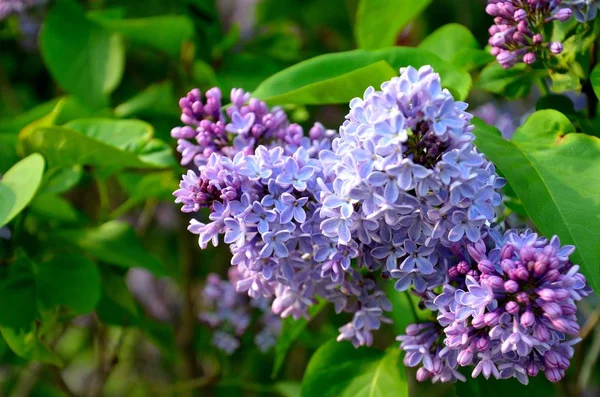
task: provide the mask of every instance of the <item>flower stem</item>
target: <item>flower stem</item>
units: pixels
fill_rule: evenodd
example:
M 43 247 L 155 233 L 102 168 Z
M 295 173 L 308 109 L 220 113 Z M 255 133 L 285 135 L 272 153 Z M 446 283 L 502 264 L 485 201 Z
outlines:
M 408 301 L 414 321 L 417 322 L 419 321 L 419 317 L 414 306 L 414 304 L 409 292 L 407 291 L 405 291 L 406 297 Z

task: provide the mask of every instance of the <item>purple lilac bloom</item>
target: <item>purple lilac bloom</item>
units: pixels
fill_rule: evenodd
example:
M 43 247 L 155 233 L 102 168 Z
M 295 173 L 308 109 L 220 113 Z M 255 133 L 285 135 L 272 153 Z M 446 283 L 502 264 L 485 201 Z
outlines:
M 228 354 L 234 353 L 240 345 L 240 336 L 250 327 L 252 311 L 257 309 L 263 312 L 258 324 L 263 327 L 254 340 L 261 351 L 268 351 L 275 343 L 281 327 L 281 321 L 279 317 L 273 315 L 269 309 L 269 299 L 264 299 L 249 301 L 246 295 L 236 291 L 235 284 L 240 278 L 238 268 L 232 267 L 229 271 L 229 280 L 223 280 L 217 275 L 213 273 L 207 277 L 206 284 L 202 292 L 202 307 L 199 317 L 200 321 L 215 330 L 213 337 L 213 344 Z
M 549 53 L 558 54 L 562 53 L 562 44 L 558 42 L 547 42 L 544 38 L 544 25 L 556 20 L 562 22 L 566 21 L 571 17 L 572 11 L 568 8 L 559 8 L 561 0 L 489 0 L 485 11 L 494 18 L 494 23 L 489 30 L 490 36 L 489 43 L 492 47 L 492 53 L 504 68 L 509 68 L 520 61 L 529 64 L 534 63 L 538 57 L 546 57 Z
M 252 299 L 267 299 L 271 301 L 271 310 L 280 317 L 308 317 L 307 309 L 321 297 L 335 303 L 337 311 L 354 312 L 354 320 L 340 330 L 343 338 L 352 340 L 356 344 L 371 344 L 373 331 L 389 320 L 382 315 L 391 308 L 385 296 L 378 290 L 375 282 L 365 280 L 363 274 L 350 266 L 360 253 L 359 244 L 349 239 L 344 243 L 322 233 L 327 225 L 343 229 L 345 219 L 330 219 L 322 213 L 321 192 L 331 190 L 334 174 L 324 174 L 324 165 L 318 155 L 330 150 L 334 132 L 317 123 L 305 137 L 301 126 L 289 123 L 285 114 L 278 108 L 269 109 L 266 105 L 240 90 L 233 89 L 226 117 L 221 111 L 221 94 L 217 89 L 210 89 L 203 102 L 197 89 L 181 99 L 182 120 L 187 126 L 173 129 L 172 134 L 177 140 L 183 164 L 193 163 L 197 170 L 189 170 L 174 193 L 177 203 L 183 204 L 182 212 L 194 213 L 203 208 L 210 209 L 209 222 L 191 221 L 189 231 L 199 235 L 199 244 L 203 249 L 210 243 L 217 245 L 222 234 L 232 253 L 231 264 L 237 267 L 240 276 L 236 283 L 237 291 L 246 292 Z M 376 225 L 367 220 L 362 231 L 374 234 Z M 338 206 L 346 214 L 352 209 L 341 202 Z M 263 344 L 269 337 L 265 333 L 260 339 Z
M 596 18 L 598 13 L 598 8 L 600 8 L 600 0 L 563 0 L 562 4 L 569 7 L 573 12 L 577 21 L 581 23 L 587 22 L 592 20 Z
M 380 92 L 369 86 L 362 98 L 355 98 L 350 103 L 350 111 L 331 150 L 323 150 L 320 155 L 327 187 L 320 192 L 321 232 L 345 246 L 353 242 L 360 247 L 359 262 L 372 264 L 369 270 L 384 269 L 397 279 L 396 287 L 402 291 L 414 284 L 421 292 L 442 284 L 444 267 L 439 247 L 449 247 L 461 240 L 475 242 L 480 239 L 480 228 L 495 217 L 493 208 L 501 202 L 498 190 L 505 182 L 496 175 L 494 167 L 473 145 L 471 115 L 465 111 L 467 104 L 455 100 L 447 90 L 441 88 L 439 76 L 428 65 L 418 70 L 411 67 L 401 69 L 401 75 L 382 84 Z M 364 225 L 373 223 L 365 230 Z
M 548 240 L 528 230 L 522 233 L 509 230 L 502 236 L 497 236 L 490 229 L 479 242 L 453 246 L 455 265 L 448 268 L 448 280 L 440 294 L 429 292 L 421 295 L 423 305 L 437 312 L 437 322 L 410 325 L 403 336 L 399 337 L 401 348 L 406 351 L 405 364 L 412 367 L 422 365 L 417 374 L 418 380 L 446 381 L 465 380 L 458 371 L 458 367 L 473 366 L 472 377 L 516 378 L 525 385 L 530 377 L 543 372 L 548 380 L 556 383 L 564 376 L 574 352 L 573 345 L 579 341 L 575 302 L 592 293 L 578 267 L 568 259 L 574 250 L 574 246 L 561 246 L 558 236 Z

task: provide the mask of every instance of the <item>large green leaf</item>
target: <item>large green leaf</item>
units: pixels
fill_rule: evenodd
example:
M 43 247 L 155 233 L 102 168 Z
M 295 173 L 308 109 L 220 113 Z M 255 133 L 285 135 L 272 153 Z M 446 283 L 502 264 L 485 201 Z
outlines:
M 573 244 L 577 248 L 571 259 L 580 265 L 590 284 L 596 291 L 600 293 L 600 245 L 597 238 L 597 232 L 600 228 L 600 154 L 600 139 L 588 135 L 576 133 L 572 124 L 564 115 L 554 110 L 542 110 L 533 114 L 522 127 L 517 130 L 511 141 L 504 140 L 496 129 L 477 120 L 475 130 L 477 146 L 500 170 L 507 179 L 533 221 L 542 233 L 548 237 L 557 234 L 560 238 L 562 244 Z
M 400 352 L 398 348 L 393 348 L 386 352 L 371 348 L 362 347 L 357 349 L 347 342 L 338 342 L 334 340 L 327 343 L 317 350 L 311 358 L 303 379 L 301 395 L 327 397 L 331 396 L 348 397 L 382 397 L 390 395 L 399 396 L 408 396 L 408 384 L 404 367 L 400 358 Z
M 536 72 L 531 69 L 528 65 L 521 63 L 514 66 L 508 69 L 504 69 L 499 63 L 493 62 L 483 69 L 475 85 L 475 87 L 497 94 L 510 99 L 517 99 L 527 96 L 530 92 L 536 78 Z
M 165 275 L 165 269 L 162 263 L 153 255 L 146 250 L 132 228 L 128 223 L 120 221 L 111 221 L 94 228 L 82 229 L 65 229 L 59 230 L 54 233 L 54 238 L 68 243 L 95 257 L 99 260 L 111 264 L 127 268 L 138 267 L 147 269 L 157 275 Z
M 101 141 L 69 128 L 61 127 L 39 127 L 20 135 L 21 141 L 30 152 L 36 151 L 42 153 L 50 165 L 54 167 L 65 167 L 77 164 L 111 168 L 164 168 L 172 165 L 174 161 L 169 149 L 161 141 L 154 139 L 148 142 L 140 149 L 138 154 L 113 145 L 112 139 L 108 142 Z M 147 152 L 147 148 L 152 150 Z
M 311 306 L 309 310 L 309 314 L 310 320 L 303 318 L 296 320 L 290 317 L 284 319 L 279 337 L 275 346 L 275 360 L 271 376 L 275 378 L 283 365 L 288 351 L 294 342 L 306 328 L 311 320 L 321 312 L 325 307 L 327 303 L 325 300 L 321 300 L 318 304 Z
M 55 3 L 46 17 L 40 36 L 40 45 L 43 58 L 54 79 L 66 90 L 85 102 L 95 106 L 107 104 L 107 96 L 116 88 L 120 81 L 124 70 L 125 53 L 122 40 L 119 35 L 110 33 L 101 26 L 87 19 L 81 7 L 75 2 L 68 0 L 64 0 Z
M 479 45 L 476 39 L 470 31 L 463 25 L 453 23 L 442 26 L 429 35 L 419 44 L 419 48 L 429 50 L 447 61 L 451 61 L 455 54 L 466 49 L 478 49 Z
M 43 308 L 48 308 L 60 305 L 69 307 L 77 313 L 90 313 L 100 299 L 100 288 L 101 282 L 98 270 L 93 262 L 83 256 L 71 255 L 59 255 L 40 265 L 36 276 L 38 292 L 38 300 Z
M 163 15 L 144 18 L 130 19 L 93 18 L 108 30 L 112 32 L 118 33 L 135 44 L 157 49 L 165 52 L 173 56 L 177 56 L 180 52 L 183 43 L 194 35 L 194 27 L 192 22 L 188 17 L 179 15 Z
M 59 196 L 51 193 L 43 193 L 37 195 L 31 205 L 31 212 L 46 221 L 57 221 L 61 223 L 74 224 L 80 223 L 84 218 L 75 208 L 70 202 Z
M 431 2 L 431 0 L 361 0 L 358 6 L 356 18 L 355 34 L 357 42 L 359 48 L 368 49 L 375 49 L 393 46 L 396 42 L 398 36 L 401 30 L 409 23 L 421 14 L 421 13 Z
M 150 141 L 153 135 L 153 127 L 148 123 L 138 120 L 119 120 L 94 118 L 92 119 L 76 119 L 65 124 L 64 127 L 75 130 L 91 138 L 108 144 L 122 150 L 137 153 L 141 152 L 142 148 Z
M 385 61 L 395 69 L 408 66 L 418 67 L 429 64 L 440 74 L 443 86 L 449 88 L 458 99 L 466 99 L 471 83 L 470 75 L 465 71 L 454 66 L 427 50 L 405 47 L 393 47 L 374 51 L 358 50 L 321 55 L 299 63 L 273 75 L 261 83 L 253 93 L 257 97 L 273 104 L 311 104 L 348 103 L 353 97 L 361 96 L 367 87 L 366 81 L 375 86 L 390 78 L 390 69 L 385 65 L 377 62 Z M 357 78 L 361 78 L 361 84 L 354 84 Z
M 454 387 L 457 397 L 483 396 L 488 397 L 522 396 L 535 397 L 548 397 L 558 395 L 555 386 L 550 382 L 541 374 L 535 377 L 529 377 L 529 385 L 524 385 L 515 379 L 486 379 L 481 376 L 475 379 L 471 379 L 470 374 L 471 370 L 466 367 L 465 375 L 467 378 L 467 382 L 456 382 Z
M 43 156 L 37 154 L 33 154 L 20 161 L 11 168 L 7 172 L 0 180 L 0 227 L 8 223 L 30 203 L 39 187 L 41 183 L 45 165 Z

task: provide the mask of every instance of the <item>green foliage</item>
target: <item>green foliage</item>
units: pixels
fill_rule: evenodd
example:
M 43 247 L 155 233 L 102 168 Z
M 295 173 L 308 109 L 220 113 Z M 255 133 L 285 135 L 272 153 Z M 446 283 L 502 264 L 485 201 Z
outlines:
M 333 340 L 320 347 L 312 356 L 305 373 L 302 385 L 301 396 L 308 396 L 320 395 L 325 397 L 330 396 L 383 397 L 392 393 L 397 396 L 408 396 L 408 384 L 404 367 L 400 359 L 400 350 L 393 348 L 386 352 L 371 348 L 362 348 L 356 349 L 348 342 L 338 342 Z
M 272 76 L 259 85 L 252 94 L 272 104 L 311 104 L 344 103 L 357 96 L 361 96 L 368 85 L 377 86 L 389 78 L 392 70 L 411 65 L 415 67 L 426 65 L 432 65 L 442 78 L 442 83 L 460 98 L 465 98 L 470 87 L 471 79 L 468 73 L 446 62 L 429 51 L 405 47 L 397 47 L 373 51 L 360 50 L 322 55 L 299 63 Z
M 40 38 L 42 54 L 50 72 L 58 83 L 66 90 L 75 95 L 81 100 L 93 106 L 101 106 L 107 104 L 107 97 L 117 86 L 122 78 L 125 58 L 123 41 L 119 35 L 110 33 L 101 26 L 85 18 L 83 11 L 78 4 L 70 0 L 64 0 L 56 3 L 51 9 L 46 19 Z
M 482 70 L 481 74 L 475 84 L 476 87 L 510 99 L 516 99 L 525 97 L 529 94 L 536 78 L 535 73 L 524 64 L 519 64 L 509 69 L 504 69 L 497 63 L 491 63 Z
M 28 157 L 15 164 L 0 180 L 0 227 L 8 223 L 24 209 L 32 200 L 41 183 L 45 165 L 43 157 L 38 154 L 33 154 Z
M 476 124 L 476 144 L 498 167 L 513 188 L 532 220 L 544 235 L 549 236 L 556 234 L 560 237 L 563 244 L 572 244 L 577 247 L 574 257 L 574 262 L 580 265 L 590 284 L 596 291 L 600 291 L 599 277 L 600 269 L 600 246 L 593 231 L 600 230 L 600 164 L 597 160 L 600 156 L 600 140 L 595 137 L 577 133 L 569 120 L 562 114 L 552 109 L 535 112 L 516 133 L 510 141 L 504 140 L 496 130 L 480 122 Z
M 67 306 L 77 313 L 88 313 L 92 311 L 100 298 L 100 275 L 95 264 L 90 260 L 82 256 L 72 255 L 57 255 L 48 261 L 40 264 L 36 276 L 38 300 L 44 308 L 59 306 Z
M 107 222 L 97 227 L 82 229 L 63 229 L 56 232 L 53 237 L 58 241 L 69 244 L 88 254 L 93 256 L 99 260 L 109 264 L 126 268 L 137 267 L 144 268 L 158 275 L 164 275 L 166 271 L 162 263 L 145 249 L 133 230 L 130 225 L 125 222 L 116 220 Z
M 359 48 L 372 50 L 381 48 L 394 46 L 401 30 L 409 23 L 421 14 L 426 7 L 431 3 L 431 0 L 360 0 L 358 7 L 356 18 L 355 34 L 357 43 Z

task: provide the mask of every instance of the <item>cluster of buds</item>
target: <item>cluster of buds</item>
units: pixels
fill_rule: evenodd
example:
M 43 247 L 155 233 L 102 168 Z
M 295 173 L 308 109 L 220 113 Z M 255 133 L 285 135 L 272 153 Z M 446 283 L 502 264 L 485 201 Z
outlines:
M 533 64 L 540 55 L 544 56 L 549 52 L 553 54 L 561 54 L 564 46 L 559 42 L 550 42 L 546 41 L 543 34 L 545 25 L 555 20 L 563 22 L 568 20 L 573 12 L 568 8 L 559 8 L 561 0 L 490 0 L 485 12 L 494 17 L 494 25 L 489 28 L 490 36 L 489 43 L 492 47 L 492 53 L 504 68 L 509 68 L 521 61 L 527 64 Z

